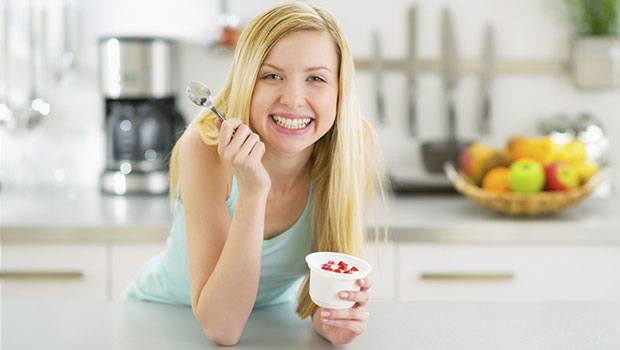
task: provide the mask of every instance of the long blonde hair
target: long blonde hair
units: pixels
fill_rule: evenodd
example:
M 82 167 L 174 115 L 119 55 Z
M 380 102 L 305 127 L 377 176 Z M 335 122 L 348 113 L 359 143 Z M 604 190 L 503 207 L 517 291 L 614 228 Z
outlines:
M 250 104 L 258 72 L 266 56 L 279 39 L 293 32 L 304 30 L 327 31 L 334 40 L 339 58 L 339 90 L 335 125 L 314 146 L 311 158 L 310 173 L 313 185 L 312 229 L 313 233 L 312 250 L 317 251 L 333 251 L 362 256 L 365 231 L 364 218 L 364 209 L 368 201 L 376 198 L 379 193 L 383 199 L 383 170 L 371 127 L 362 116 L 355 88 L 355 74 L 352 56 L 345 39 L 331 14 L 320 8 L 300 1 L 280 5 L 254 18 L 241 33 L 234 56 L 232 68 L 222 89 L 213 103 L 228 116 L 238 116 L 243 123 L 249 125 Z M 209 111 L 205 111 L 189 125 L 199 128 L 201 137 L 206 144 L 215 145 L 218 141 L 218 133 L 214 123 L 215 115 Z M 317 307 L 310 299 L 307 275 L 300 291 L 297 313 L 302 319 L 312 315 Z M 173 150 L 170 167 L 171 198 L 174 198 L 178 171 L 177 147 Z

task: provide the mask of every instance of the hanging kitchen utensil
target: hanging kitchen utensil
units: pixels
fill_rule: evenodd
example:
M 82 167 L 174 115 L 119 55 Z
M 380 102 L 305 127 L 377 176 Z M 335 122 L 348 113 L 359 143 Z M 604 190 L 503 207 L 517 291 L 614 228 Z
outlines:
M 66 80 L 75 67 L 75 36 L 77 24 L 77 12 L 75 0 L 63 0 L 62 7 L 62 39 L 62 49 L 55 75 L 55 79 L 57 83 L 61 83 Z
M 382 125 L 386 123 L 385 100 L 383 92 L 383 64 L 380 35 L 378 31 L 374 30 L 372 34 L 373 62 L 373 83 L 378 122 Z
M 29 8 L 29 47 L 30 51 L 29 60 L 29 75 L 30 85 L 29 102 L 25 110 L 22 123 L 27 129 L 32 129 L 39 125 L 50 113 L 50 104 L 41 96 L 40 89 L 40 79 L 44 77 L 43 70 L 43 65 L 44 57 L 43 50 L 45 47 L 46 23 L 46 14 L 45 9 L 42 4 L 36 4 L 31 1 Z
M 9 57 L 9 20 L 8 5 L 4 1 L 0 5 L 1 28 L 0 26 L 0 126 L 12 127 L 14 120 L 13 112 L 10 105 L 10 95 L 9 74 L 10 70 Z
M 480 71 L 480 90 L 481 98 L 479 126 L 479 132 L 485 136 L 490 134 L 491 130 L 491 119 L 492 111 L 491 96 L 492 82 L 494 78 L 496 66 L 495 65 L 496 57 L 495 46 L 494 29 L 490 24 L 486 28 L 483 43 L 483 49 L 481 62 L 482 64 Z
M 441 66 L 442 80 L 445 99 L 444 100 L 448 132 L 447 139 L 439 141 L 426 142 L 422 144 L 422 156 L 426 170 L 430 172 L 444 172 L 443 165 L 446 161 L 456 162 L 462 150 L 467 147 L 468 143 L 459 141 L 456 134 L 457 126 L 455 102 L 455 92 L 459 79 L 460 70 L 458 53 L 451 15 L 448 9 L 444 8 L 442 16 L 441 29 L 442 45 Z
M 408 15 L 407 59 L 407 93 L 408 109 L 407 113 L 408 117 L 408 126 L 409 134 L 414 137 L 418 135 L 417 128 L 417 72 L 418 68 L 417 57 L 417 35 L 416 31 L 417 21 L 417 8 L 415 5 L 409 8 Z

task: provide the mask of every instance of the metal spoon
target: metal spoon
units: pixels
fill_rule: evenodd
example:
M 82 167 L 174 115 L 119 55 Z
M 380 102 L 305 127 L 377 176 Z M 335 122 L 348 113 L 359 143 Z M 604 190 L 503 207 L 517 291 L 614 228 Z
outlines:
M 221 122 L 224 122 L 225 120 L 224 116 L 217 110 L 213 103 L 212 95 L 209 89 L 203 84 L 199 82 L 190 82 L 186 88 L 186 92 L 189 99 L 195 104 L 199 106 L 208 108 L 219 118 Z

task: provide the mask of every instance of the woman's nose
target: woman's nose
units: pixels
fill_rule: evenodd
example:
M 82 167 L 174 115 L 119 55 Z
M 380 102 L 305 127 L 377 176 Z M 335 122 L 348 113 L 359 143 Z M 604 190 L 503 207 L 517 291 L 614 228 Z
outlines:
M 281 94 L 280 101 L 282 104 L 292 108 L 300 107 L 304 106 L 305 102 L 305 93 L 303 85 L 298 83 L 292 82 L 288 82 L 283 88 Z

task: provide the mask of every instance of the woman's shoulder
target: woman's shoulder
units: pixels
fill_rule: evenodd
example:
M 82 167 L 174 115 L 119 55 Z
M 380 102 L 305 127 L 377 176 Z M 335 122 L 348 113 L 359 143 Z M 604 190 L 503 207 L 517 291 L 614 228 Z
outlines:
M 178 140 L 179 156 L 183 159 L 202 158 L 208 161 L 215 161 L 219 162 L 217 151 L 217 145 L 209 145 L 204 142 L 200 134 L 200 130 L 196 124 L 191 123 Z
M 204 186 L 216 191 L 222 188 L 228 188 L 229 174 L 221 162 L 217 150 L 217 145 L 209 145 L 204 142 L 200 134 L 199 128 L 195 124 L 191 124 L 179 139 L 178 144 L 178 149 L 179 180 L 182 187 L 196 188 Z

